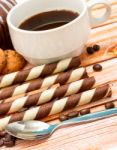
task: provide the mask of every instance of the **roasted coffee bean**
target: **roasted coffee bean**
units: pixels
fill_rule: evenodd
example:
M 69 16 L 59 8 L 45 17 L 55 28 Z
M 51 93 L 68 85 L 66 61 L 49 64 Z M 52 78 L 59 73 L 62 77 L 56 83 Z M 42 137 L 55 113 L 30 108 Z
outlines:
M 4 131 L 1 131 L 0 133 L 0 137 L 5 137 L 6 134 L 8 134 Z
M 93 50 L 95 51 L 99 51 L 100 50 L 100 46 L 96 44 L 94 45 L 93 46 Z
M 10 140 L 12 141 L 4 141 L 4 145 L 7 147 L 11 147 L 15 146 L 15 140 Z
M 4 146 L 8 147 L 11 147 L 15 145 L 16 138 L 10 135 L 4 131 L 0 132 L 0 138 L 1 136 L 0 142 L 0 146 L 6 145 Z
M 61 114 L 59 117 L 60 122 L 61 121 L 64 121 L 68 119 L 67 115 Z
M 102 70 L 102 66 L 100 64 L 96 64 L 93 66 L 93 70 L 96 71 L 101 71 Z
M 67 116 L 69 117 L 67 118 L 72 118 L 77 117 L 79 113 L 77 112 L 79 111 L 72 111 L 74 112 L 70 112 Z
M 108 109 L 114 108 L 115 107 L 114 104 L 115 103 L 109 102 L 105 104 L 105 108 Z
M 10 141 L 14 138 L 9 134 L 6 134 L 4 140 L 5 141 Z
M 11 147 L 15 145 L 16 138 L 8 134 L 4 137 L 6 138 L 3 138 L 4 144 L 6 147 Z
M 87 47 L 87 53 L 89 54 L 93 54 L 94 52 L 94 51 L 93 47 Z
M 0 139 L 0 146 L 1 148 L 4 144 L 4 143 L 3 139 Z
M 84 109 L 80 111 L 80 115 L 85 115 L 90 113 L 90 109 Z

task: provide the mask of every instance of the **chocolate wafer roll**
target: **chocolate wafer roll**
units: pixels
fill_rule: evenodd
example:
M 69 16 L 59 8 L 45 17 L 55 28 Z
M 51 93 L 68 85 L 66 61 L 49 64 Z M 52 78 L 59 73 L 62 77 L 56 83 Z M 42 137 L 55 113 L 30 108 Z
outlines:
M 95 81 L 94 77 L 90 77 L 92 78 L 88 78 L 74 82 L 73 82 L 70 84 L 65 85 L 58 87 L 56 87 L 52 89 L 46 90 L 43 92 L 39 93 L 24 97 L 17 99 L 12 102 L 8 103 L 4 103 L 0 105 L 0 115 L 7 114 L 8 112 L 8 114 L 20 111 L 23 108 L 35 105 L 39 105 L 47 102 L 53 99 L 71 95 L 80 92 L 87 90 L 88 90 L 94 85 Z
M 55 84 L 60 83 L 61 85 L 66 83 L 70 83 L 80 79 L 82 79 L 86 77 L 88 77 L 87 74 L 86 69 L 84 68 L 80 68 L 70 71 L 58 74 L 42 79 L 37 79 L 31 82 L 16 86 L 12 86 L 8 88 L 3 88 L 5 89 L 0 90 L 0 98 L 1 100 L 3 99 L 7 99 L 5 98 L 11 97 L 22 94 L 35 90 L 46 87 L 49 87 Z
M 22 112 L 5 117 L 0 119 L 0 130 L 2 130 L 10 123 L 22 120 L 36 120 L 41 119 L 45 117 L 59 113 L 65 110 L 67 110 L 71 108 L 89 103 L 100 100 L 100 99 L 105 98 L 111 96 L 111 89 L 109 85 L 104 85 L 106 86 L 99 87 L 88 91 L 82 92 L 84 93 L 77 94 L 67 97 L 63 98 L 59 100 L 50 102 L 37 107 L 32 108 L 23 112 Z
M 80 63 L 80 58 L 78 57 L 72 57 L 74 58 L 70 58 L 63 60 L 62 60 L 56 63 L 48 64 L 39 66 L 29 69 L 16 72 L 1 76 L 0 79 L 0 88 L 8 86 L 13 84 L 20 83 L 25 82 L 23 81 L 28 81 L 30 80 L 39 78 L 40 76 L 43 77 L 53 74 L 54 74 L 65 71 L 66 70 L 76 68 L 80 66 L 81 62 Z
M 8 98 L 9 99 L 0 100 L 0 104 L 12 102 L 15 100 L 25 96 L 27 96 L 35 94 L 40 93 L 48 89 L 51 89 L 56 87 L 56 88 L 60 86 L 60 84 L 56 84 L 52 86 L 48 88 L 48 87 L 43 88 L 36 90 L 23 94 L 12 97 Z

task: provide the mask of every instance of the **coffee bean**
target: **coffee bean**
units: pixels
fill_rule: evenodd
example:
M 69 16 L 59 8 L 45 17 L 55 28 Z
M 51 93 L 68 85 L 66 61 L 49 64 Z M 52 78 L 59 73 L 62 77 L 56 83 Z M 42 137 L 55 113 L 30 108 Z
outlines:
M 4 137 L 7 133 L 5 131 L 1 131 L 0 133 L 0 137 Z
M 93 46 L 93 50 L 95 51 L 99 51 L 100 50 L 100 46 L 96 44 Z
M 90 109 L 84 109 L 80 111 L 80 115 L 85 115 L 90 113 Z
M 15 145 L 16 138 L 10 135 L 4 131 L 0 132 L 0 138 L 1 136 L 0 142 L 0 146 L 6 145 L 4 146 L 8 147 L 11 147 Z
M 93 54 L 94 52 L 94 51 L 93 47 L 87 47 L 87 53 L 89 54 Z
M 70 112 L 67 116 L 69 117 L 67 118 L 72 118 L 77 117 L 79 113 L 77 112 L 79 111 L 72 111 L 74 112 Z
M 61 121 L 64 121 L 68 119 L 67 115 L 61 114 L 59 117 L 60 122 Z
M 0 146 L 1 148 L 4 144 L 4 143 L 3 139 L 0 139 Z
M 115 107 L 114 104 L 115 103 L 109 102 L 105 104 L 105 108 L 108 109 L 114 108 Z
M 96 71 L 101 71 L 102 70 L 102 66 L 100 64 L 96 64 L 93 66 L 93 70 Z
M 4 140 L 5 141 L 10 141 L 14 138 L 9 134 L 6 134 Z
M 16 138 L 8 134 L 6 135 L 5 135 L 4 139 L 3 137 L 4 145 L 7 147 L 11 147 L 15 145 Z
M 11 147 L 15 146 L 15 140 L 10 140 L 12 141 L 4 141 L 4 145 L 7 147 Z

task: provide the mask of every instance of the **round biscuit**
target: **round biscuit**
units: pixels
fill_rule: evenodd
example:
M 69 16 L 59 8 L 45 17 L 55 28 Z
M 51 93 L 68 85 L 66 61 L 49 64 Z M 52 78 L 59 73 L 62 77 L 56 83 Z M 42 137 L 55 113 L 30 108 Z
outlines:
M 7 63 L 6 62 L 6 67 L 3 69 L 2 74 L 6 74 L 21 70 L 25 65 L 26 63 L 25 59 L 19 54 L 15 51 L 13 50 L 8 50 L 4 51 L 6 57 Z

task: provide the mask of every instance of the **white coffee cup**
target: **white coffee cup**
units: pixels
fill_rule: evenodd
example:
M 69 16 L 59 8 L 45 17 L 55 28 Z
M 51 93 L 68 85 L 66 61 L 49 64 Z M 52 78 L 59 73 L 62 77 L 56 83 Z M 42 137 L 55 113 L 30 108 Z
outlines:
M 27 0 L 23 2 L 16 5 L 9 13 L 7 17 L 7 21 L 10 33 L 11 38 L 15 49 L 27 59 L 30 63 L 38 65 L 41 64 L 46 63 L 50 63 L 57 60 L 76 55 L 80 55 L 82 53 L 83 49 L 84 46 L 89 36 L 91 27 L 92 27 L 96 26 L 105 21 L 108 19 L 111 13 L 111 9 L 110 4 L 107 0 L 91 0 L 87 3 L 82 0 Z M 75 19 L 69 23 L 60 27 L 48 30 L 42 31 L 29 31 L 23 30 L 18 28 L 21 23 L 32 16 L 39 13 L 52 10 L 62 10 L 64 9 L 74 11 L 79 13 L 80 15 Z M 102 17 L 98 18 L 93 18 L 91 10 L 93 6 L 97 5 L 98 4 L 104 4 L 106 11 L 104 15 Z

